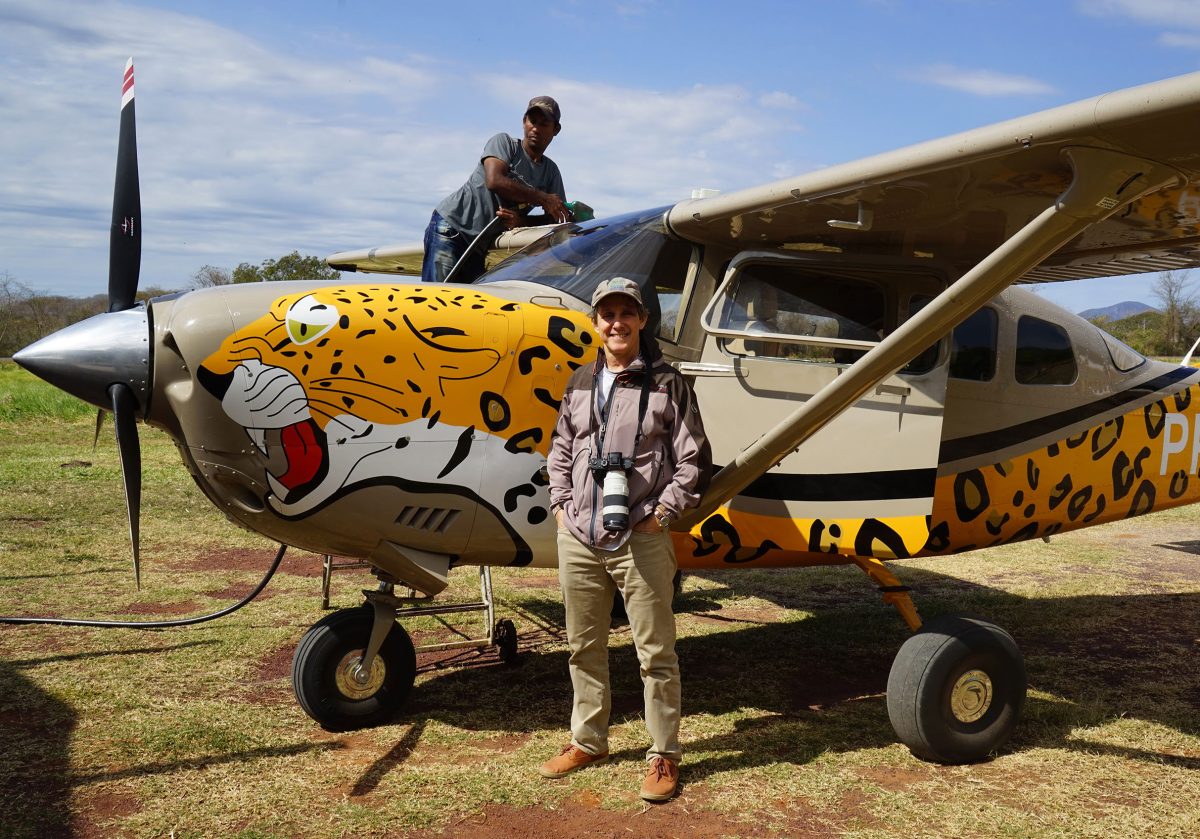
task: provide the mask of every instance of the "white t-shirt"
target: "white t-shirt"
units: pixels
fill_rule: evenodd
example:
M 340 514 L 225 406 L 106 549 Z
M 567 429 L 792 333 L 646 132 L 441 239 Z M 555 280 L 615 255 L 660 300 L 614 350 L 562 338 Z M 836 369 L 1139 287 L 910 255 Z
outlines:
M 602 415 L 614 382 L 617 375 L 617 371 L 613 371 L 604 365 L 601 370 L 599 378 L 597 398 L 597 404 Z

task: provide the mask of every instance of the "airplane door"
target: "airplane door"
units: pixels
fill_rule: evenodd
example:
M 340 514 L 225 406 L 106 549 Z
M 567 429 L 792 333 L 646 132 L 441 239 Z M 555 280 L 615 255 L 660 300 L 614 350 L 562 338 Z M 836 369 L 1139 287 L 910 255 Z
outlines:
M 744 252 L 732 261 L 704 316 L 706 339 L 700 363 L 680 367 L 692 375 L 718 467 L 777 424 L 877 343 L 883 335 L 945 287 L 944 279 L 925 265 L 865 262 L 832 263 L 826 258 L 770 252 Z M 886 378 L 733 500 L 727 511 L 804 520 L 908 519 L 925 532 L 907 534 L 892 553 L 918 550 L 928 534 L 924 518 L 931 512 L 941 434 L 947 370 L 945 351 L 934 345 L 897 373 Z

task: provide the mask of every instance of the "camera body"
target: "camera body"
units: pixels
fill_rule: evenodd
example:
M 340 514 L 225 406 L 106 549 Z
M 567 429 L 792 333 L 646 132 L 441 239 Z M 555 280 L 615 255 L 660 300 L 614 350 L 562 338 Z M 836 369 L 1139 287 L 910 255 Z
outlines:
M 589 458 L 589 467 L 602 488 L 602 524 L 605 530 L 613 532 L 621 532 L 629 528 L 629 491 L 628 472 L 633 466 L 633 458 L 625 457 L 619 452 L 611 452 L 601 457 Z

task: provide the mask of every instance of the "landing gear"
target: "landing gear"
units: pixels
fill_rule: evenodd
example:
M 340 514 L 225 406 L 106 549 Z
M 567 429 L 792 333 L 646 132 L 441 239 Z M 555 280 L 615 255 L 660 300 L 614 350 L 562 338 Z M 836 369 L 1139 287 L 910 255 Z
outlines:
M 890 720 L 899 739 L 919 758 L 946 764 L 961 764 L 982 761 L 1007 741 L 1019 719 L 1028 686 L 1022 654 L 1008 632 L 986 621 L 958 616 L 944 616 L 923 625 L 907 589 L 878 558 L 856 557 L 852 559 L 878 586 L 885 602 L 895 606 L 914 634 L 902 646 L 894 660 L 887 684 L 887 704 Z
M 956 616 L 946 616 L 930 622 L 904 643 L 894 661 L 887 684 L 888 715 L 898 736 L 918 757 L 941 763 L 958 764 L 981 761 L 1007 741 L 1019 718 L 1026 694 L 1026 674 L 1022 656 L 1012 637 L 1004 629 L 985 621 Z
M 315 624 L 303 637 L 295 652 L 292 667 L 292 683 L 297 700 L 305 712 L 324 728 L 331 731 L 342 731 L 375 725 L 393 716 L 406 699 L 414 683 L 416 671 L 415 651 L 408 633 L 393 621 L 367 671 L 360 667 L 375 621 L 375 611 L 369 604 L 359 608 L 336 611 Z

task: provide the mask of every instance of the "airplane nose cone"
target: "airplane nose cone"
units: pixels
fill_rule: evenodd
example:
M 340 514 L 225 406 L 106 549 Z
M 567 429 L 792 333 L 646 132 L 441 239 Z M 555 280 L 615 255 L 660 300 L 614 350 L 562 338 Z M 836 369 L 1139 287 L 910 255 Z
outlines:
M 67 327 L 40 340 L 16 353 L 13 358 L 19 365 L 51 384 L 97 407 L 112 410 L 109 386 L 120 383 L 131 389 L 138 401 L 139 413 L 144 414 L 147 404 L 150 373 L 150 341 L 148 317 L 145 307 L 139 306 L 128 310 L 104 313 Z

